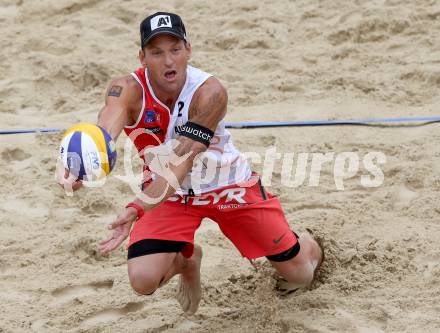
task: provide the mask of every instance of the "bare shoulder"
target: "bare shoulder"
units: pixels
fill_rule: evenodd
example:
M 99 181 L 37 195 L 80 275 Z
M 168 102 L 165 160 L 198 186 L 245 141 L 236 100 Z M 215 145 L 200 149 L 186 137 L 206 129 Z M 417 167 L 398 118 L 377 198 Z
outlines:
M 107 89 L 106 96 L 119 98 L 120 97 L 130 97 L 130 99 L 137 97 L 142 98 L 142 89 L 135 79 L 130 75 L 126 75 L 124 76 L 112 79 Z
M 223 99 L 227 99 L 227 92 L 225 88 L 221 83 L 216 77 L 210 77 L 199 87 L 195 93 L 194 98 L 197 99 L 209 99 L 214 96 Z
M 122 130 L 123 127 L 132 124 L 138 117 L 141 108 L 143 97 L 142 88 L 130 74 L 122 77 L 112 79 L 107 89 L 105 99 L 105 104 L 98 114 L 98 123 L 109 131 L 113 138 L 117 138 Z
M 207 121 L 211 126 L 208 127 L 216 126 L 218 122 L 226 115 L 228 96 L 225 88 L 218 79 L 214 77 L 210 77 L 198 88 L 194 95 L 190 108 L 190 119 L 195 119 L 208 117 L 211 120 L 217 120 L 213 122 L 211 121 Z

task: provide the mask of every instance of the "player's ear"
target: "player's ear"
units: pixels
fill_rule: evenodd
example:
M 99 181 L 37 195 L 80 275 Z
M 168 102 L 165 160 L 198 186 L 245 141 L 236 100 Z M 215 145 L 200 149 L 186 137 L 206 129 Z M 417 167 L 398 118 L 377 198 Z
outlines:
M 188 61 L 190 59 L 192 54 L 192 49 L 191 44 L 188 40 L 186 43 L 185 41 L 185 48 L 187 51 L 187 57 Z
M 142 66 L 145 67 L 146 67 L 145 57 L 145 53 L 143 49 L 142 49 L 140 50 L 139 51 L 139 60 Z

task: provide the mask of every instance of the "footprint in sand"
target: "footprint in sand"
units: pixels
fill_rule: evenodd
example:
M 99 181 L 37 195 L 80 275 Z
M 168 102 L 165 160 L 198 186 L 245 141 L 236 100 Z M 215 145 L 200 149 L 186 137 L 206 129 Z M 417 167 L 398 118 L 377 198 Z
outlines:
M 31 157 L 32 156 L 28 153 L 27 153 L 21 149 L 17 148 L 13 149 L 6 149 L 1 152 L 1 156 L 2 160 L 4 160 L 8 162 L 17 161 L 22 161 Z
M 129 30 L 123 27 L 111 27 L 111 28 L 104 30 L 103 33 L 105 36 L 109 36 L 113 37 L 118 35 L 127 34 L 130 32 Z
M 342 325 L 346 326 L 350 330 L 355 331 L 359 333 L 384 333 L 384 327 L 386 327 L 386 313 L 383 314 L 381 318 L 374 319 L 361 317 L 349 312 L 348 310 L 338 309 L 336 311 L 336 315 L 341 319 Z
M 28 50 L 35 52 L 40 52 L 52 55 L 59 56 L 67 55 L 73 51 L 73 48 L 65 47 L 60 46 L 59 44 L 54 42 L 47 39 L 30 39 L 27 44 Z M 31 51 L 28 58 L 36 61 L 35 56 Z M 45 66 L 47 70 L 47 68 L 44 63 L 35 63 L 36 65 Z
M 82 237 L 69 244 L 65 245 L 66 250 L 70 252 L 75 258 L 81 260 L 81 262 L 88 264 L 93 264 L 99 261 L 108 260 L 109 256 L 101 253 L 97 250 L 96 239 L 85 236 L 87 237 Z
M 9 263 L 1 259 L 0 260 L 0 275 L 2 275 L 8 273 L 10 269 L 10 267 Z
M 411 201 L 419 196 L 419 195 L 416 191 L 411 190 L 406 186 L 404 185 L 400 185 L 402 186 L 397 187 L 392 196 L 392 203 L 394 208 L 402 208 L 410 205 Z
M 422 274 L 424 278 L 432 280 L 433 282 L 437 282 L 440 277 L 440 251 L 436 251 L 436 252 L 428 254 L 422 252 L 416 259 L 417 265 L 421 276 Z
M 112 309 L 112 308 L 93 313 L 84 320 L 82 324 L 88 326 L 90 326 L 105 322 L 114 321 L 125 315 L 129 313 L 134 312 L 141 310 L 144 306 L 144 302 L 132 302 L 125 305 L 125 307 Z
M 103 289 L 108 289 L 112 288 L 114 283 L 113 280 L 106 280 L 98 282 L 81 285 L 63 287 L 56 289 L 50 294 L 57 299 L 53 302 L 56 304 L 66 303 L 74 299 L 91 294 Z

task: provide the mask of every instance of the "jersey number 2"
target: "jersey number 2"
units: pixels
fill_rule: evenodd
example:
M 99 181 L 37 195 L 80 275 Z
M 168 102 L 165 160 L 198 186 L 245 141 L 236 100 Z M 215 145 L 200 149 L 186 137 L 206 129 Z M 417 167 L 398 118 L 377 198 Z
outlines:
M 180 101 L 178 103 L 178 117 L 181 117 L 183 115 L 182 112 L 182 111 L 184 107 L 184 102 Z

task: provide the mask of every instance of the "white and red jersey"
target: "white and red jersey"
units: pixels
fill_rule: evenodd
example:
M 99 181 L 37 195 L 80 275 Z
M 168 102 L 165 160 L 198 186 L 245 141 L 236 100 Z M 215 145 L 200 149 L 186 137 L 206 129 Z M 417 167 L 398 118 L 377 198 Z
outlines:
M 186 80 L 172 111 L 156 97 L 148 78 L 148 72 L 146 68 L 140 68 L 131 74 L 143 89 L 143 103 L 137 121 L 131 126 L 125 126 L 124 131 L 133 141 L 140 155 L 144 160 L 143 151 L 147 146 L 155 146 L 177 137 L 181 127 L 189 120 L 189 107 L 195 92 L 211 75 L 196 68 L 188 65 Z M 226 186 L 243 182 L 249 179 L 251 175 L 251 169 L 245 158 L 234 146 L 229 131 L 225 129 L 224 123 L 222 120 L 218 125 L 207 151 L 194 161 L 193 169 L 186 177 L 177 193 L 182 194 L 187 194 L 191 192 L 195 194 L 205 193 Z

